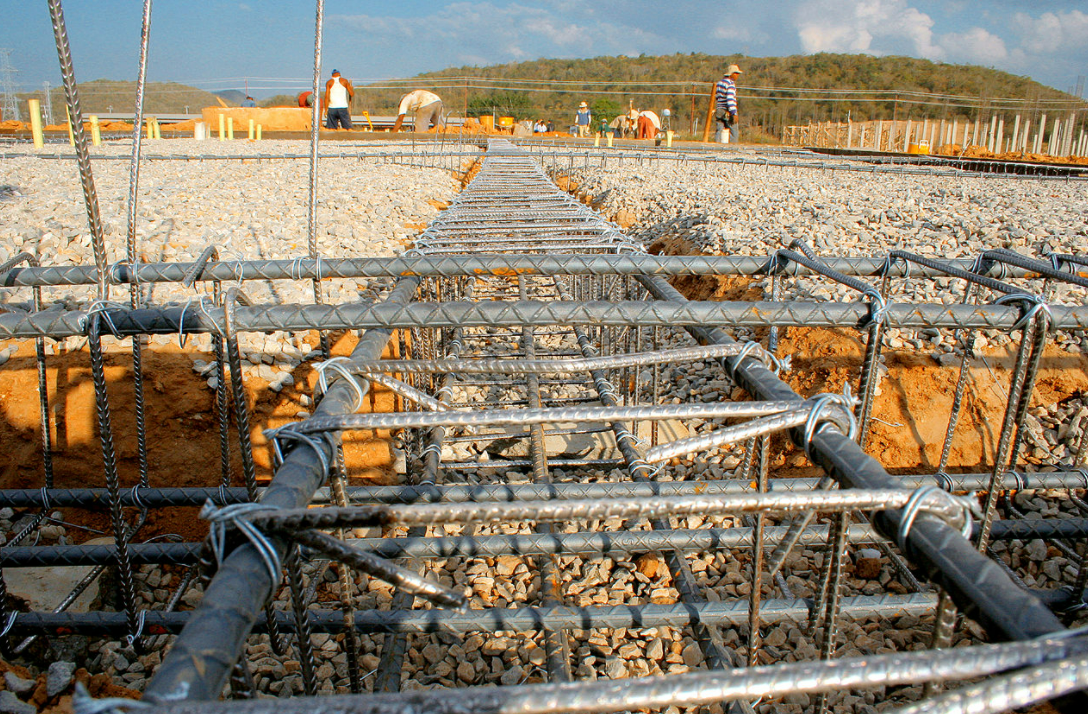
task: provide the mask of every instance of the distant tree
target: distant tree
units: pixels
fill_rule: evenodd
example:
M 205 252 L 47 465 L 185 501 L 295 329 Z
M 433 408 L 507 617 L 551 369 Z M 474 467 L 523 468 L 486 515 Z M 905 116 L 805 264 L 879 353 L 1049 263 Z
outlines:
M 595 120 L 599 121 L 603 119 L 609 121 L 624 112 L 622 106 L 616 101 L 610 98 L 601 97 L 594 100 L 590 106 L 591 112 Z
M 515 92 L 496 92 L 485 95 L 476 95 L 469 98 L 468 103 L 468 115 L 473 116 L 481 116 L 495 114 L 501 116 L 512 116 L 516 119 L 526 119 L 534 116 L 534 105 L 526 94 Z

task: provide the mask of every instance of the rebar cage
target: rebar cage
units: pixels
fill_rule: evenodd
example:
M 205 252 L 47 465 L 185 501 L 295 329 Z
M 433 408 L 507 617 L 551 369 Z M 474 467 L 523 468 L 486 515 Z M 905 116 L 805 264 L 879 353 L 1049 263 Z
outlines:
M 43 473 L 40 487 L 0 489 L 0 505 L 23 515 L 0 551 L 2 568 L 83 567 L 87 576 L 51 611 L 26 611 L 0 591 L 4 655 L 23 657 L 35 640 L 80 636 L 114 642 L 111 652 L 158 655 L 141 700 L 76 698 L 77 709 L 401 711 L 564 712 L 706 707 L 713 711 L 860 711 L 884 701 L 904 711 L 1002 711 L 1062 695 L 1070 712 L 1084 709 L 1078 691 L 1088 684 L 1088 642 L 1080 631 L 1088 571 L 1085 431 L 1073 431 L 1063 459 L 1029 459 L 1026 420 L 1051 336 L 1085 334 L 1083 256 L 987 250 L 971 260 L 937 259 L 899 250 L 878 258 L 821 255 L 801 240 L 768 256 L 658 255 L 553 183 L 552 177 L 613 162 L 739 162 L 797 169 L 965 175 L 958 165 L 900 166 L 781 154 L 586 147 L 461 136 L 320 154 L 316 107 L 309 153 L 271 158 L 310 160 L 307 255 L 291 260 L 230 260 L 214 245 L 187 263 L 142 263 L 135 231 L 139 169 L 142 158 L 140 95 L 132 141 L 127 258 L 109 264 L 60 1 L 50 1 L 96 265 L 48 266 L 23 253 L 0 267 L 13 299 L 0 316 L 0 339 L 33 340 L 39 380 Z M 316 246 L 319 160 L 389 161 L 470 173 L 471 181 L 400 257 L 323 257 Z M 889 330 L 949 334 L 962 358 L 940 463 L 928 471 L 893 475 L 867 449 Z M 202 466 L 213 475 L 200 487 L 167 485 L 148 452 L 157 417 L 145 409 L 147 337 L 192 336 L 215 355 L 199 378 L 213 387 L 219 447 Z M 271 481 L 261 481 L 240 341 L 245 334 L 318 334 L 312 413 L 267 430 Z M 103 480 L 79 489 L 55 485 L 48 375 L 50 344 L 84 338 L 94 391 Z M 948 467 L 974 338 L 979 330 L 1003 331 L 1016 345 L 991 469 L 967 474 Z M 863 352 L 845 390 L 802 397 L 784 381 L 792 362 L 779 348 L 781 330 L 830 326 L 857 333 Z M 345 460 L 345 444 L 361 433 L 390 438 L 400 459 L 393 484 L 360 480 Z M 765 282 L 759 301 L 688 300 L 669 280 L 683 276 L 756 276 Z M 56 521 L 55 509 L 106 513 L 106 541 L 41 545 L 36 535 Z M 1030 588 L 1006 543 L 1049 543 L 1068 564 L 1049 588 Z M 200 508 L 208 537 L 172 542 L 138 537 L 149 517 L 181 507 Z M 312 281 L 312 304 L 251 302 L 246 286 L 275 280 Z M 105 365 L 124 350 L 131 368 L 134 414 L 111 411 Z M 386 280 L 375 299 L 327 303 L 327 284 L 360 276 Z M 912 287 L 938 279 L 964 287 L 959 304 L 912 302 Z M 138 439 L 135 475 L 118 465 L 114 422 L 132 419 Z M 43 304 L 42 289 L 81 285 L 94 289 L 94 300 L 61 309 Z M 1039 491 L 1062 502 L 1054 517 L 1026 518 L 1015 495 Z M 185 303 L 151 302 L 147 287 L 162 283 L 198 289 Z M 174 574 L 168 599 L 145 598 L 152 564 Z M 80 593 L 103 577 L 100 609 L 69 611 Z M 152 4 L 146 0 L 138 92 L 142 92 Z M 317 1 L 314 92 L 320 80 L 322 3 Z M 358 334 L 349 354 L 333 356 L 331 334 Z M 841 299 L 800 299 L 811 286 L 834 286 Z M 1039 180 L 1016 169 L 985 175 L 993 180 Z M 128 305 L 108 300 L 127 285 Z

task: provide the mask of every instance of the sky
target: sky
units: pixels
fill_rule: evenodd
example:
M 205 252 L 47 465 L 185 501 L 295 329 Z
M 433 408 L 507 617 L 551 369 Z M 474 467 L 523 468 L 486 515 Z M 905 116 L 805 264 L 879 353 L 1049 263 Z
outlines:
M 909 56 L 950 63 L 977 64 L 1028 77 L 1068 92 L 1088 73 L 1088 0 L 821 0 L 709 1 L 579 0 L 448 2 L 357 2 L 325 0 L 322 76 L 334 69 L 356 82 L 405 77 L 452 66 L 497 64 L 537 59 L 696 52 L 771 56 L 825 52 Z M 312 83 L 316 2 L 297 0 L 153 0 L 148 81 L 176 81 L 212 91 L 248 87 L 255 97 L 297 92 Z M 135 79 L 143 2 L 137 0 L 67 0 L 65 11 L 77 80 Z M 46 80 L 57 86 L 61 78 L 46 0 L 0 0 L 0 48 L 9 48 L 19 91 L 38 90 Z M 758 76 L 746 75 L 742 84 L 761 85 Z

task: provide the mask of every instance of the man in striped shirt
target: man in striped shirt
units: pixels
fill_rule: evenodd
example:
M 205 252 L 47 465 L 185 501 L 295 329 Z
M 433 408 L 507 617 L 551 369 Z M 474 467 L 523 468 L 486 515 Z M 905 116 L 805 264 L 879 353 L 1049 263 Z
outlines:
M 716 140 L 721 143 L 738 142 L 736 82 L 742 72 L 737 64 L 730 64 L 726 70 L 725 75 L 715 84 L 715 119 L 718 126 Z

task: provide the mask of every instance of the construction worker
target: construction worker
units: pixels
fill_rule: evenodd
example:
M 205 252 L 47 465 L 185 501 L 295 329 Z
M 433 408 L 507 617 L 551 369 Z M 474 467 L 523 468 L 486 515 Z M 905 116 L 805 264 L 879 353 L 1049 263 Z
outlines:
M 588 137 L 592 118 L 591 113 L 586 102 L 582 101 L 579 106 L 575 116 L 575 125 L 578 137 Z
M 325 92 L 323 96 L 321 108 L 323 112 L 327 112 L 326 129 L 336 129 L 341 127 L 345 129 L 351 129 L 351 123 L 350 108 L 354 93 L 351 83 L 347 80 L 341 77 L 340 72 L 334 69 L 330 80 L 327 81 Z
M 721 143 L 738 142 L 736 82 L 742 72 L 737 64 L 729 64 L 723 77 L 716 83 L 714 92 L 715 104 L 715 118 L 718 128 L 716 140 Z
M 648 110 L 638 112 L 637 119 L 637 139 L 655 139 L 661 127 L 661 120 L 655 112 Z
M 398 109 L 398 115 L 393 128 L 394 132 L 400 130 L 405 116 L 408 112 L 414 112 L 414 132 L 426 132 L 432 124 L 437 128 L 443 124 L 443 103 L 439 96 L 429 91 L 420 89 L 410 92 L 402 97 Z

